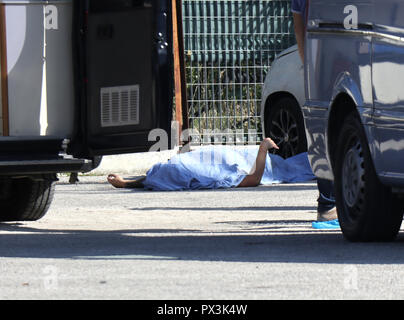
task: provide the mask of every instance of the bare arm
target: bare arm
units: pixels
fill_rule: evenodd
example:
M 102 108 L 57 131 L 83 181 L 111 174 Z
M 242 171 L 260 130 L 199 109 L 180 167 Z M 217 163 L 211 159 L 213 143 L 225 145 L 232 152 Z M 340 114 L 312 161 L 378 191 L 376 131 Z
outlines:
M 302 62 L 304 62 L 304 50 L 305 30 L 303 18 L 301 14 L 293 13 L 294 25 L 295 35 L 298 46 L 299 52 Z
M 251 173 L 245 177 L 242 181 L 237 187 L 254 187 L 259 185 L 265 170 L 267 153 L 270 148 L 280 149 L 270 138 L 265 138 L 261 143 L 258 152 L 254 167 L 253 168 Z

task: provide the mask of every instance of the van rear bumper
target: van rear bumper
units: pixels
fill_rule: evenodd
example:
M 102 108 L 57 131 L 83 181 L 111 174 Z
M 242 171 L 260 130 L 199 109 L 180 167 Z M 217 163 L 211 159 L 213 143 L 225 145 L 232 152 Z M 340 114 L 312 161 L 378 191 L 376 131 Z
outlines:
M 79 159 L 66 155 L 65 151 L 67 146 L 67 140 L 49 137 L 0 137 L 0 175 L 10 175 L 33 174 L 47 173 L 78 172 L 89 172 L 95 168 L 92 159 Z
M 0 161 L 0 175 L 42 174 L 48 173 L 79 172 L 90 172 L 93 168 L 93 161 L 85 159 L 69 159 L 59 158 L 61 159 L 39 160 L 28 160 Z

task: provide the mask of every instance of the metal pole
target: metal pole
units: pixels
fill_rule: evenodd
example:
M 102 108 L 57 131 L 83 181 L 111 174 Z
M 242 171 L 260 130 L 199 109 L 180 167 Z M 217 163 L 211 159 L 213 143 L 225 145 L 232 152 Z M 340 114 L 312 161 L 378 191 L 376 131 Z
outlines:
M 185 65 L 184 56 L 183 32 L 182 19 L 182 0 L 172 0 L 173 32 L 174 70 L 175 85 L 176 119 L 179 124 L 179 136 L 180 138 L 182 130 L 189 129 L 188 113 L 186 93 Z M 178 144 L 182 144 L 180 140 Z

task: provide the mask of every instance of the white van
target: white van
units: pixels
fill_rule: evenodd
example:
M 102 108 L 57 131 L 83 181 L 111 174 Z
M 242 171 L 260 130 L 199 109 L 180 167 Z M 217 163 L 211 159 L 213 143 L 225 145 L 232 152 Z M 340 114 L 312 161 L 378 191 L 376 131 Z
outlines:
M 149 132 L 155 128 L 163 129 L 170 135 L 172 112 L 172 52 L 171 9 L 170 2 L 163 0 L 92 0 L 18 1 L 0 0 L 0 28 L 1 88 L 0 123 L 0 221 L 37 220 L 45 214 L 51 202 L 57 173 L 88 172 L 98 166 L 101 155 L 148 151 L 153 142 L 148 139 Z

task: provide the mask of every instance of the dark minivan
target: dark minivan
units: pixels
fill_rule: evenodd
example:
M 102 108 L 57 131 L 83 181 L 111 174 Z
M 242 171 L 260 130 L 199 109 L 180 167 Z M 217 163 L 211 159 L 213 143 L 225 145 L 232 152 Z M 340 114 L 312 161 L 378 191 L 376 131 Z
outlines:
M 310 0 L 306 39 L 305 64 L 305 87 L 306 101 L 303 108 L 308 142 L 308 151 L 312 169 L 317 177 L 334 180 L 339 221 L 344 235 L 347 239 L 354 241 L 385 241 L 394 239 L 398 233 L 403 219 L 404 165 L 404 2 L 395 0 L 370 0 L 352 1 L 338 0 L 334 1 Z

